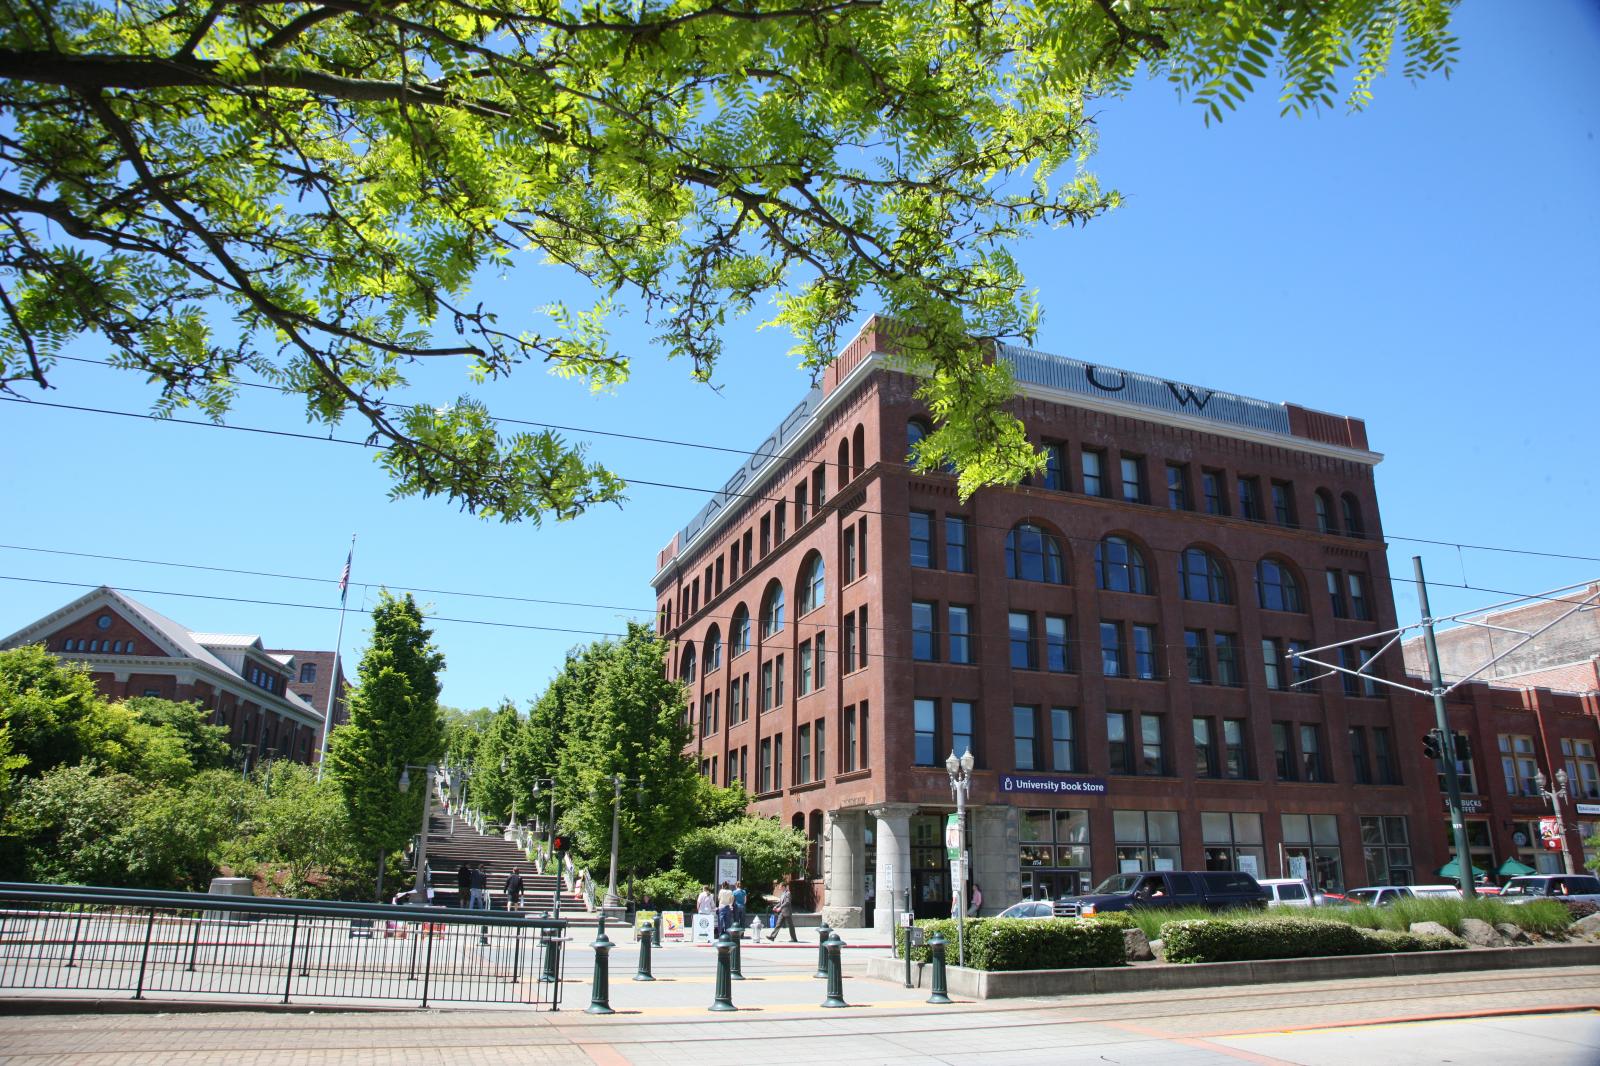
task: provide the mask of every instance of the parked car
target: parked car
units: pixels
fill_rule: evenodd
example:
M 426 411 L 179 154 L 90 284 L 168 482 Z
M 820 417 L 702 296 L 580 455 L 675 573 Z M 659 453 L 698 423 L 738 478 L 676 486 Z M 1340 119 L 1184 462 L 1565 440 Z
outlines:
M 1521 904 L 1537 898 L 1550 898 L 1579 900 L 1600 904 L 1600 878 L 1592 875 L 1531 875 L 1512 878 L 1502 889 L 1500 898 L 1509 904 Z
M 1026 900 L 1012 905 L 995 916 L 999 918 L 1018 918 L 1029 919 L 1054 917 L 1054 911 L 1053 904 L 1047 900 Z
M 1429 885 L 1372 886 L 1353 889 L 1345 894 L 1348 902 L 1370 905 L 1390 905 L 1404 898 L 1439 898 L 1462 899 L 1460 889 L 1453 885 Z
M 1198 906 L 1213 910 L 1235 907 L 1266 907 L 1269 895 L 1251 875 L 1232 871 L 1159 871 L 1116 874 L 1101 882 L 1092 893 L 1055 900 L 1054 911 L 1058 917 L 1076 917 L 1135 908 L 1166 908 Z
M 1258 883 L 1269 893 L 1268 902 L 1270 906 L 1304 908 L 1318 905 L 1323 901 L 1310 891 L 1304 881 L 1292 878 L 1258 879 Z

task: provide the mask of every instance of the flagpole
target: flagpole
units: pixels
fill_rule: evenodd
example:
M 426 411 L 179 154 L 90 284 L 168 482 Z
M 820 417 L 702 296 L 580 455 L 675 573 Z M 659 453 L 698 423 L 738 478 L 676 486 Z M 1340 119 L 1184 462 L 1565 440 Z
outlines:
M 329 692 L 320 742 L 316 778 L 320 783 L 327 754 L 328 736 L 331 729 L 336 703 L 343 629 L 345 620 L 348 585 L 352 563 L 356 534 L 352 533 L 351 544 L 340 583 L 341 602 L 335 652 L 329 671 Z

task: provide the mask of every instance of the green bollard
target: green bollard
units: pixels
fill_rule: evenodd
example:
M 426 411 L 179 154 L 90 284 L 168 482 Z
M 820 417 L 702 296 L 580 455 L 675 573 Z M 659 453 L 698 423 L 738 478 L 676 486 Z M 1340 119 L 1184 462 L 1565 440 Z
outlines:
M 818 950 L 816 971 L 812 977 L 825 980 L 828 976 L 827 965 L 827 941 L 832 931 L 825 921 L 818 928 Z
M 664 923 L 658 910 L 658 915 L 653 924 L 653 937 L 654 947 L 659 948 L 662 946 L 662 926 Z
M 615 1013 L 609 1003 L 609 953 L 614 946 L 605 933 L 605 919 L 603 913 L 599 920 L 597 938 L 591 946 L 595 950 L 591 1003 L 586 1012 L 597 1015 L 607 1015 Z
M 742 972 L 742 948 L 743 930 L 730 930 L 726 935 L 731 939 L 733 946 L 731 954 L 730 976 L 732 980 L 742 981 L 746 979 Z
M 543 933 L 543 943 L 544 947 L 542 973 L 539 979 L 541 983 L 553 984 L 559 982 L 558 971 L 561 940 L 558 936 L 556 930 L 545 929 Z
M 718 953 L 714 1003 L 708 1010 L 715 1012 L 737 1011 L 731 997 L 731 955 L 734 944 L 725 932 L 715 945 Z
M 842 969 L 841 950 L 844 945 L 836 931 L 831 931 L 824 945 L 827 958 L 827 982 L 826 997 L 821 1006 L 825 1008 L 842 1008 L 850 1006 L 842 997 Z
M 940 934 L 936 933 L 929 939 L 928 944 L 932 965 L 932 993 L 926 1002 L 930 1004 L 949 1004 L 953 1002 L 948 995 L 947 988 L 945 954 L 946 942 Z
M 651 959 L 653 923 L 646 920 L 642 928 L 639 940 L 639 951 L 638 968 L 633 980 L 639 982 L 651 981 L 655 980 L 651 972 Z

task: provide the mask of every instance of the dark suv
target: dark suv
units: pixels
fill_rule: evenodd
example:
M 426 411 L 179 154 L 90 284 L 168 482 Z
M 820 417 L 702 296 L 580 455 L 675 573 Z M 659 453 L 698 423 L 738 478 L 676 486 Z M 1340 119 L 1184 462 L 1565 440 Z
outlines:
M 1266 907 L 1270 896 L 1251 875 L 1239 872 L 1197 871 L 1159 871 L 1118 874 L 1106 879 L 1092 893 L 1055 900 L 1054 910 L 1057 917 L 1076 917 L 1135 908 L 1165 908 L 1195 906 L 1218 910 L 1234 907 Z

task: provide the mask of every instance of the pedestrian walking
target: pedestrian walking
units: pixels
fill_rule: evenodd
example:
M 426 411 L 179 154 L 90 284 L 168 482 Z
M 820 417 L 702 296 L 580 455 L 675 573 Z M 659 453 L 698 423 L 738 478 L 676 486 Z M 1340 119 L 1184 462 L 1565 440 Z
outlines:
M 461 909 L 469 909 L 471 904 L 471 893 L 473 882 L 471 867 L 466 861 L 462 861 L 458 867 L 457 876 L 457 907 Z
M 712 893 L 712 885 L 703 885 L 696 902 L 696 912 L 702 914 L 713 914 L 715 910 L 715 899 Z
M 979 913 L 983 900 L 983 895 L 980 887 L 976 881 L 972 881 L 969 899 L 969 905 L 967 913 L 967 917 L 976 917 Z
M 521 909 L 522 900 L 524 889 L 523 882 L 519 872 L 514 869 L 506 878 L 504 889 L 507 901 L 507 909 Z
M 471 872 L 471 884 L 472 896 L 470 904 L 472 909 L 489 909 L 488 898 L 488 876 L 481 863 L 478 863 Z
M 745 929 L 747 894 L 741 879 L 735 883 L 732 894 L 733 898 L 733 912 L 732 921 L 733 927 L 741 930 Z
M 788 882 L 781 882 L 779 888 L 778 895 L 772 905 L 772 927 L 768 937 L 768 941 L 775 941 L 780 930 L 786 927 L 793 943 L 797 943 L 798 939 L 793 917 L 791 893 Z

